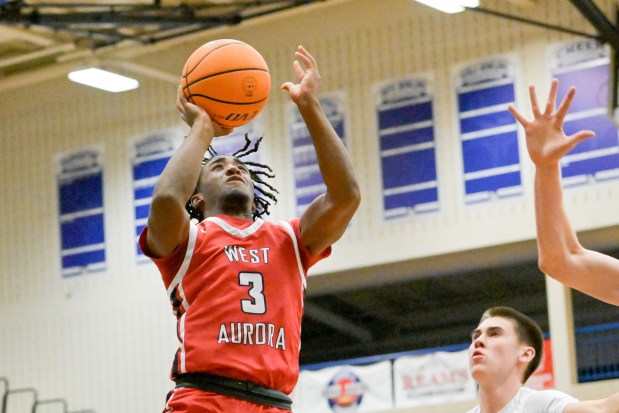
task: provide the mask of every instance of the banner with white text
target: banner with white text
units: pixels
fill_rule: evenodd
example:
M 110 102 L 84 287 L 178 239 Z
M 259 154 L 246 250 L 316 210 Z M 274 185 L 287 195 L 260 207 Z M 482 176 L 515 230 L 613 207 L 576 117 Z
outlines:
M 393 366 L 394 374 L 395 407 L 400 408 L 475 399 L 477 395 L 476 384 L 469 373 L 468 354 L 468 349 L 456 352 L 436 352 L 421 356 L 409 356 L 396 359 Z

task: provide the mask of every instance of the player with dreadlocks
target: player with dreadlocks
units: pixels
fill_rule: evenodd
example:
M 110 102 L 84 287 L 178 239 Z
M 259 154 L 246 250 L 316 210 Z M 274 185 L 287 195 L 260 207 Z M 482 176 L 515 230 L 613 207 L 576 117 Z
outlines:
M 262 176 L 269 178 L 275 177 L 271 168 L 266 165 L 249 161 L 244 161 L 243 164 L 253 168 L 248 168 L 251 178 L 254 183 L 254 196 L 253 200 L 255 207 L 252 215 L 254 219 L 270 214 L 268 209 L 271 204 L 270 200 L 277 204 L 277 199 L 274 194 L 280 192 L 264 180 Z M 245 134 L 245 146 L 231 155 L 239 160 L 242 158 L 258 151 L 261 142 L 263 137 L 258 138 L 251 149 L 248 148 L 252 143 L 247 134 Z M 191 200 L 188 200 L 185 207 L 191 218 L 201 222 L 204 218 L 201 211 L 192 207 Z M 219 155 L 211 145 L 208 149 L 209 157 L 204 157 L 202 161 L 202 167 L 212 158 Z M 198 191 L 197 186 L 193 195 Z
M 258 163 L 244 162 L 240 159 L 257 150 L 261 139 L 252 148 L 248 138 L 244 147 L 233 155 L 220 155 L 209 149 L 213 139 L 231 132 L 211 120 L 204 110 L 187 101 L 179 89 L 177 107 L 191 131 L 166 166 L 155 187 L 147 226 L 140 236 L 140 248 L 157 264 L 177 319 L 177 335 L 180 342 L 170 375 L 177 385 L 168 395 L 165 413 L 204 413 L 209 412 L 280 413 L 291 409 L 290 393 L 298 380 L 301 323 L 307 272 L 314 264 L 330 255 L 331 245 L 342 236 L 360 202 L 359 187 L 346 149 L 329 123 L 317 97 L 320 78 L 316 60 L 300 45 L 293 66 L 298 83 L 286 82 L 281 86 L 297 106 L 311 135 L 326 192 L 315 199 L 300 217 L 277 224 L 262 220 L 278 191 L 265 181 L 273 176 L 271 169 Z

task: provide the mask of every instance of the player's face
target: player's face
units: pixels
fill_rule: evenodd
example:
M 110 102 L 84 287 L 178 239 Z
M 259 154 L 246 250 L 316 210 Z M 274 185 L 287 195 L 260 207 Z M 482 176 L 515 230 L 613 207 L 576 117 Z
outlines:
M 253 198 L 253 182 L 248 168 L 239 160 L 231 156 L 217 156 L 207 162 L 203 167 L 200 186 L 200 192 L 204 195 L 205 199 L 209 199 L 217 202 L 230 199 L 251 205 Z
M 490 380 L 499 382 L 502 378 L 515 374 L 518 360 L 526 346 L 521 344 L 513 320 L 501 317 L 491 317 L 483 321 L 479 325 L 472 333 L 472 341 L 469 347 L 469 363 L 472 376 L 477 382 Z

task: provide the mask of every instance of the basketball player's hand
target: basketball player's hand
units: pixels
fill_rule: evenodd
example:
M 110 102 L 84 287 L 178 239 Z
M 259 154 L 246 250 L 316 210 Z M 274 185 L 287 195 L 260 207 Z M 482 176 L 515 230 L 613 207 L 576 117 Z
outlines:
M 296 59 L 293 63 L 293 68 L 297 78 L 298 83 L 286 82 L 281 86 L 281 89 L 287 91 L 294 102 L 298 105 L 317 98 L 318 91 L 321 78 L 316 61 L 312 56 L 303 46 L 299 46 L 295 54 Z
M 558 85 L 558 79 L 553 79 L 545 108 L 542 112 L 539 106 L 534 85 L 529 87 L 530 100 L 534 119 L 529 121 L 510 104 L 508 109 L 519 123 L 524 127 L 528 152 L 531 159 L 537 167 L 550 166 L 556 166 L 562 157 L 572 149 L 580 142 L 596 135 L 593 131 L 586 130 L 580 131 L 570 136 L 566 136 L 563 127 L 564 120 L 576 92 L 575 88 L 571 87 L 559 107 L 555 109 Z
M 188 101 L 182 91 L 182 87 L 179 85 L 177 96 L 177 100 L 176 105 L 177 109 L 180 113 L 182 118 L 192 129 L 195 123 L 199 124 L 206 129 L 206 133 L 214 137 L 222 136 L 230 134 L 234 129 L 225 128 L 212 120 L 206 111 L 202 108 Z

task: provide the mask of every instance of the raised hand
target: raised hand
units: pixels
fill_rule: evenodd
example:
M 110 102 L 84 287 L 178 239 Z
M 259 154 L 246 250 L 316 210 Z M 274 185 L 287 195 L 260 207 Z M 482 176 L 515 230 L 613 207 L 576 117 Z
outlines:
M 297 60 L 293 61 L 293 68 L 297 77 L 298 83 L 288 82 L 283 83 L 280 89 L 287 91 L 293 101 L 297 104 L 302 104 L 307 98 L 316 98 L 318 91 L 321 79 L 316 60 L 313 57 L 303 46 L 298 46 L 295 56 Z
M 578 143 L 595 135 L 594 131 L 586 130 L 580 131 L 570 136 L 566 136 L 563 127 L 564 120 L 576 92 L 575 88 L 571 87 L 558 108 L 555 109 L 557 93 L 559 83 L 557 79 L 553 79 L 547 101 L 543 113 L 540 109 L 534 85 L 529 87 L 529 93 L 534 119 L 529 121 L 512 105 L 508 105 L 508 109 L 525 130 L 527 147 L 531 160 L 538 166 L 555 166 L 565 154 L 575 147 Z
M 184 122 L 191 127 L 193 127 L 194 123 L 199 120 L 208 128 L 210 128 L 214 137 L 222 136 L 230 134 L 234 129 L 226 128 L 213 121 L 204 109 L 188 101 L 183 92 L 181 86 L 178 87 L 176 106 Z

